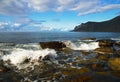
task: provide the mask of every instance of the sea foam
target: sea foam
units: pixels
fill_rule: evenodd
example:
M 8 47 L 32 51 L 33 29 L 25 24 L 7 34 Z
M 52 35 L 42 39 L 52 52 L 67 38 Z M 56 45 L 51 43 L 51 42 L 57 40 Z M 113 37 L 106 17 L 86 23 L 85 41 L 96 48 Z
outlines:
M 12 54 L 5 55 L 2 57 L 3 61 L 8 61 L 9 60 L 11 64 L 15 65 L 16 66 L 22 64 L 24 61 L 25 63 L 25 61 L 27 58 L 30 62 L 35 61 L 39 61 L 39 60 L 44 58 L 45 56 L 50 55 L 52 57 L 56 57 L 57 55 L 55 50 L 51 49 L 37 50 L 27 50 L 21 49 L 17 49 L 12 52 L 10 53 Z
M 67 47 L 74 50 L 93 50 L 99 47 L 99 42 L 87 42 L 89 43 L 85 42 L 80 42 L 82 41 L 76 42 L 66 41 L 64 42 Z

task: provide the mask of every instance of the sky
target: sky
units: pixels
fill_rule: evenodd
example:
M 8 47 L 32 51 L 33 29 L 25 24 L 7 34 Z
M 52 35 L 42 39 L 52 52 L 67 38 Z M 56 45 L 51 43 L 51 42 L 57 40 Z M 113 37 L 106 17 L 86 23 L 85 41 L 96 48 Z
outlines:
M 40 31 L 69 31 L 74 29 L 74 27 L 82 23 L 88 22 L 89 21 L 94 21 L 98 22 L 102 21 L 109 20 L 119 15 L 120 15 L 120 0 L 0 0 L 0 31 Z

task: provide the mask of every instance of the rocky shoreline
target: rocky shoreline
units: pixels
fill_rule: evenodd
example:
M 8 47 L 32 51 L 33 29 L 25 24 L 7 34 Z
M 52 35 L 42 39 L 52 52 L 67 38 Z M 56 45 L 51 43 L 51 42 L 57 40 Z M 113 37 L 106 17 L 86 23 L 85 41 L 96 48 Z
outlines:
M 19 70 L 18 70 L 13 67 L 12 68 L 9 66 L 5 65 L 5 64 L 1 59 L 0 66 L 0 82 L 31 82 L 35 81 L 39 82 L 43 81 L 56 82 L 108 82 L 119 82 L 120 80 L 120 42 L 113 40 L 109 39 L 105 39 L 97 40 L 93 39 L 97 42 L 99 42 L 99 48 L 97 48 L 93 50 L 73 50 L 69 48 L 62 42 L 55 41 L 51 42 L 40 42 L 41 48 L 44 49 L 48 48 L 55 49 L 58 55 L 58 57 L 54 59 L 49 56 L 43 57 L 45 58 L 39 61 L 36 61 L 40 63 L 34 67 L 34 70 L 30 70 L 31 68 Z M 23 61 L 26 63 L 30 61 L 28 60 Z M 24 78 L 27 77 L 26 79 Z M 57 60 L 57 64 L 56 62 Z M 29 71 L 27 70 L 29 69 Z

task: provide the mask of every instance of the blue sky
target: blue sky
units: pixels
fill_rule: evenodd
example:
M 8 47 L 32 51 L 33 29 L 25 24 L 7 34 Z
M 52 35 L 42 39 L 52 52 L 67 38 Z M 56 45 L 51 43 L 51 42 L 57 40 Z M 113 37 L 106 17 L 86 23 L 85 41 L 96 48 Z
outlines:
M 97 22 L 108 20 L 120 15 L 120 0 L 0 0 L 0 31 L 69 31 L 73 29 L 74 29 L 74 27 L 82 23 L 84 23 L 88 21 L 99 21 Z

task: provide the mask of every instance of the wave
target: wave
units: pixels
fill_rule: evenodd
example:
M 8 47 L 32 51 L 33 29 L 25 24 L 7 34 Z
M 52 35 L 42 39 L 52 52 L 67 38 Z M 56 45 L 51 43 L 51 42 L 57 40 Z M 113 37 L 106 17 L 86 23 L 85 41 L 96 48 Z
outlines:
M 64 42 L 67 47 L 74 50 L 93 50 L 99 47 L 99 42 L 90 42 L 92 41 L 88 42 L 80 41 L 74 42 L 70 41 L 66 41 Z
M 45 58 L 47 56 L 48 56 L 54 59 L 55 58 L 58 56 L 57 53 L 58 52 L 54 50 L 56 49 L 43 49 L 41 48 L 39 43 L 35 43 L 21 44 L 14 44 L 14 46 L 11 42 L 10 44 L 8 43 L 0 43 L 0 59 L 4 61 L 5 63 L 9 64 L 9 63 L 13 65 L 14 66 L 15 66 L 19 69 L 23 69 L 33 65 L 34 64 L 30 64 L 32 63 L 39 62 Z M 93 50 L 99 47 L 98 42 L 85 40 L 83 41 L 79 40 L 77 41 L 65 41 L 63 42 L 66 46 L 67 47 L 73 50 Z
M 29 50 L 21 49 L 17 49 L 12 52 L 10 53 L 12 54 L 9 54 L 2 56 L 2 60 L 5 61 L 10 61 L 11 64 L 18 67 L 18 69 L 19 69 L 23 68 L 19 65 L 22 65 L 23 62 L 24 64 L 26 60 L 30 62 L 27 63 L 34 62 L 36 62 L 43 59 L 45 56 L 49 55 L 51 57 L 56 57 L 57 55 L 55 50 L 51 49 L 37 50 Z

